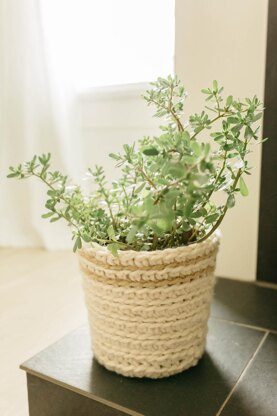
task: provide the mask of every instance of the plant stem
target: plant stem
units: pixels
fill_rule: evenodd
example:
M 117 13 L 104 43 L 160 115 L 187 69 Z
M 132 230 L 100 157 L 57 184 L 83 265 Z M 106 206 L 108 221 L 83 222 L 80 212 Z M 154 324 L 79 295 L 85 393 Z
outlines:
M 227 151 L 225 151 L 224 155 L 224 159 L 223 164 L 218 174 L 217 175 L 215 180 L 213 184 L 213 188 L 212 188 L 204 202 L 202 203 L 198 209 L 204 208 L 205 206 L 209 201 L 211 197 L 215 190 L 215 185 L 216 185 L 224 170 L 226 165 L 226 161 Z M 197 233 L 197 229 L 194 229 L 194 230 L 190 238 L 189 239 L 190 242 L 196 234 Z M 203 225 L 203 224 L 204 223 L 200 224 Z
M 170 113 L 175 121 L 177 125 L 179 132 L 183 132 L 184 130 L 184 128 L 180 120 L 176 114 L 174 108 L 172 100 L 173 96 L 173 85 L 171 85 L 170 90 L 169 105 L 169 109 L 168 109 Z
M 215 122 L 221 118 L 231 114 L 222 113 L 224 114 L 221 114 L 217 116 L 211 120 L 210 121 L 209 125 L 213 124 Z M 200 131 L 197 132 L 193 134 L 193 137 L 192 135 L 191 140 L 195 139 L 199 133 L 203 131 L 206 127 L 207 126 L 203 126 Z
M 227 202 L 226 200 L 226 202 L 223 211 L 221 215 L 213 226 L 207 234 L 198 240 L 197 241 L 197 242 L 201 242 L 204 241 L 211 236 L 218 227 L 219 227 L 223 220 L 228 209 Z M 244 171 L 240 168 L 239 168 L 232 187 L 232 191 L 234 191 L 237 185 L 239 179 L 243 172 Z M 245 152 L 246 149 L 248 144 L 248 140 L 246 139 L 245 139 L 243 151 Z
M 126 189 L 124 185 L 122 185 L 123 192 L 125 196 L 126 204 L 126 213 L 130 212 L 129 211 L 129 200 L 128 195 L 126 191 Z
M 157 190 L 157 188 L 153 181 L 152 182 L 151 178 L 149 178 L 141 166 L 139 169 L 139 171 L 144 177 L 149 184 L 156 190 Z
M 105 202 L 106 202 L 111 219 L 112 220 L 112 224 L 115 230 L 117 227 L 117 226 L 112 210 L 111 204 L 109 198 L 109 196 L 106 191 L 101 181 L 97 182 L 97 183 L 99 187 L 100 192 L 104 198 Z
M 210 121 L 209 126 L 218 120 L 224 117 L 231 116 L 235 114 L 234 112 L 229 110 L 229 111 L 225 109 L 224 112 L 225 113 L 220 113 L 220 109 L 219 112 L 219 114 L 214 118 L 211 120 Z M 203 126 L 200 131 L 196 132 L 191 138 L 191 140 L 195 139 L 197 135 L 203 131 L 208 126 Z M 242 110 L 241 113 L 244 113 L 248 110 Z
M 31 171 L 32 175 L 36 177 L 46 184 L 51 190 L 56 191 L 56 189 L 46 180 L 40 175 L 33 171 Z M 61 216 L 68 222 L 73 226 L 80 232 L 80 230 L 78 226 L 70 220 L 67 219 L 69 218 L 66 218 L 62 212 L 63 211 L 58 212 L 57 213 L 56 208 L 54 212 Z M 59 198 L 65 202 L 72 209 L 79 214 L 79 212 L 74 206 L 70 205 L 69 201 L 61 195 L 59 195 Z
M 218 227 L 219 227 L 223 220 L 228 209 L 227 202 L 226 203 L 224 207 L 223 212 L 216 222 L 207 234 L 198 240 L 197 239 L 197 243 L 204 241 L 211 236 Z M 232 189 L 234 190 L 240 177 L 242 173 L 242 171 L 243 170 L 239 169 L 236 176 Z
M 153 237 L 153 244 L 152 242 L 153 249 L 154 251 L 157 247 L 158 243 L 158 238 L 156 234 L 154 234 Z
M 151 98 L 151 102 L 155 104 L 157 105 L 155 106 L 162 108 L 170 114 L 175 122 L 180 133 L 184 131 L 184 128 L 180 120 L 176 114 L 172 105 L 172 100 L 168 107 L 162 105 L 158 102 L 155 100 Z

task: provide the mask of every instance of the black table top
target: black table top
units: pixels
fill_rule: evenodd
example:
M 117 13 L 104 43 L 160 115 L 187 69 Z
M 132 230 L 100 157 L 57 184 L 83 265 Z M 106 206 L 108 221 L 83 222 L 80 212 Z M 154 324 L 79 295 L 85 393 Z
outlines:
M 158 380 L 127 378 L 106 370 L 93 359 L 90 347 L 90 340 L 87 325 L 79 328 L 26 362 L 21 366 L 26 372 L 107 405 L 130 415 L 165 416 L 234 416 L 272 416 L 277 414 L 277 399 L 269 385 L 277 386 L 277 322 L 276 318 L 277 290 L 259 287 L 255 284 L 219 279 L 215 292 L 215 297 L 212 309 L 212 316 L 209 321 L 209 331 L 205 354 L 197 366 L 172 377 Z

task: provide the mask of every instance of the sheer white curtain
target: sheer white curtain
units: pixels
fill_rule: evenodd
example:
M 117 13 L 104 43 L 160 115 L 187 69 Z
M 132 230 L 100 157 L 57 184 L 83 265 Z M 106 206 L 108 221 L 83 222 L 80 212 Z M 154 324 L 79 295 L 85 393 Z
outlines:
M 1 144 L 0 157 L 1 179 L 0 225 L 0 245 L 15 245 L 19 246 L 40 245 L 48 248 L 63 247 L 70 245 L 70 241 L 62 226 L 52 227 L 40 218 L 43 207 L 43 190 L 41 185 L 33 181 L 21 183 L 4 179 L 9 166 L 31 158 L 34 153 L 52 152 L 55 167 L 64 170 L 74 177 L 79 177 L 83 171 L 82 160 L 82 146 L 79 136 L 80 130 L 74 90 L 70 70 L 62 74 L 45 35 L 45 28 L 41 13 L 41 3 L 37 0 L 0 0 L 0 140 Z M 66 55 L 63 61 L 66 65 Z
M 43 246 L 47 248 L 57 248 L 70 247 L 71 243 L 69 230 L 59 223 L 52 226 L 40 217 L 44 207 L 45 191 L 43 185 L 33 180 L 19 182 L 5 178 L 9 166 L 28 160 L 35 154 L 52 152 L 54 168 L 61 170 L 76 180 L 80 180 L 84 174 L 88 164 L 101 163 L 101 146 L 120 145 L 126 134 L 126 117 L 133 120 L 128 127 L 133 141 L 133 127 L 144 123 L 144 113 L 138 111 L 138 103 L 134 100 L 132 105 L 120 99 L 121 107 L 117 108 L 117 98 L 113 97 L 113 107 L 107 99 L 103 105 L 84 105 L 80 100 L 80 94 L 94 94 L 89 88 L 94 87 L 153 81 L 158 75 L 163 76 L 173 71 L 174 47 L 174 0 L 11 0 L 0 0 L 0 170 L 1 174 L 0 231 L 0 245 L 15 246 Z M 102 125 L 94 129 L 80 123 L 79 111 L 86 111 L 85 119 L 105 120 L 106 126 Z M 119 111 L 124 115 L 121 127 L 112 122 Z M 107 108 L 111 112 L 109 123 L 106 123 Z M 143 134 L 142 128 L 137 134 Z

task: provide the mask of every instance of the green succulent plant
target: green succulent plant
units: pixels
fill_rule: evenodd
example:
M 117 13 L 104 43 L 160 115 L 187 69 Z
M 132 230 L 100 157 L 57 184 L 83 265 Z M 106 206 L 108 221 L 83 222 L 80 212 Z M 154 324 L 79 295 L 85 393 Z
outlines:
M 161 78 L 151 84 L 152 89 L 146 92 L 144 98 L 149 106 L 155 106 L 155 116 L 164 120 L 158 136 L 144 137 L 135 144 L 131 145 L 125 144 L 121 152 L 109 154 L 121 172 L 119 179 L 109 183 L 106 179 L 104 169 L 99 166 L 88 170 L 87 176 L 95 183 L 97 189 L 88 195 L 80 186 L 73 186 L 67 176 L 59 172 L 50 170 L 50 154 L 33 157 L 30 162 L 11 167 L 8 177 L 22 179 L 33 177 L 40 179 L 48 188 L 46 206 L 47 212 L 41 216 L 53 222 L 63 219 L 72 228 L 73 250 L 81 249 L 83 243 L 97 243 L 106 247 L 116 256 L 119 250 L 154 250 L 197 243 L 205 240 L 219 227 L 228 209 L 234 207 L 238 193 L 247 197 L 248 191 L 244 177 L 251 174 L 247 159 L 251 144 L 259 141 L 259 126 L 254 126 L 262 117 L 263 109 L 262 105 L 256 96 L 241 101 L 230 95 L 225 99 L 222 95 L 223 89 L 215 80 L 211 87 L 202 90 L 208 104 L 200 113 L 191 115 L 185 124 L 183 119 L 184 111 L 184 101 L 187 95 L 177 76 L 169 76 L 165 79 Z M 223 204 L 214 203 L 214 195 L 220 192 L 225 194 L 225 200 Z

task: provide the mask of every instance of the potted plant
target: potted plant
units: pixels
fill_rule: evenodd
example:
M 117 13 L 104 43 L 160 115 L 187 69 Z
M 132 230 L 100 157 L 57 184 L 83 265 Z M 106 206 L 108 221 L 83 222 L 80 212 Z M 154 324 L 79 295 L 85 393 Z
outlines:
M 186 92 L 177 77 L 170 76 L 166 79 L 158 78 L 144 97 L 147 103 L 156 108 L 155 116 L 165 120 L 159 136 L 142 138 L 137 145 L 124 145 L 121 153 L 110 155 L 122 172 L 118 179 L 109 184 L 102 167 L 97 166 L 87 174 L 96 187 L 89 195 L 78 186 L 72 186 L 68 178 L 58 171 L 50 171 L 50 155 L 34 156 L 30 162 L 11 168 L 8 177 L 23 179 L 35 176 L 47 185 L 46 213 L 41 216 L 53 222 L 63 219 L 71 227 L 74 244 L 73 250 L 78 252 L 92 337 L 92 346 L 95 358 L 107 368 L 127 376 L 158 378 L 172 375 L 197 364 L 204 352 L 209 312 L 214 283 L 214 272 L 219 241 L 218 228 L 230 208 L 234 207 L 237 193 L 245 196 L 249 193 L 243 177 L 250 174 L 247 158 L 250 144 L 258 139 L 258 127 L 253 126 L 261 118 L 263 109 L 257 97 L 241 101 L 228 96 L 225 100 L 222 95 L 223 88 L 214 80 L 212 87 L 202 90 L 209 104 L 201 113 L 191 115 L 187 123 L 183 123 L 183 108 Z M 225 195 L 223 204 L 214 203 L 214 195 L 220 192 Z M 200 138 L 206 136 L 206 140 L 202 143 Z

